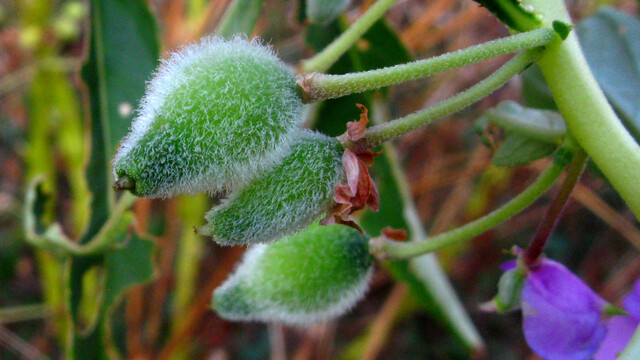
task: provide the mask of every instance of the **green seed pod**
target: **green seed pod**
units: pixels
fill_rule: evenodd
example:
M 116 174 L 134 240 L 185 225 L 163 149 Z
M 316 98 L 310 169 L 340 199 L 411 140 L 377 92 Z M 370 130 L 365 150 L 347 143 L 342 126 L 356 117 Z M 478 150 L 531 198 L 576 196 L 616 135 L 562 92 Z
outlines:
M 368 241 L 360 232 L 352 228 L 338 224 L 323 226 L 316 224 L 311 225 L 308 229 L 269 245 L 259 244 L 250 248 L 235 271 L 213 294 L 213 308 L 224 318 L 238 320 L 278 321 L 290 324 L 303 325 L 339 316 L 350 309 L 363 295 L 368 285 L 372 267 L 372 258 L 368 251 Z
M 302 104 L 297 88 L 294 74 L 276 57 L 271 49 L 255 41 L 250 42 L 239 37 L 228 41 L 217 37 L 208 37 L 179 51 L 162 64 L 149 84 L 130 133 L 123 141 L 114 160 L 114 171 L 117 189 L 128 189 L 138 196 L 153 197 L 169 196 L 180 193 L 219 192 L 241 185 L 271 166 L 286 150 L 299 123 Z
M 313 22 L 321 24 L 327 24 L 332 21 L 349 6 L 351 0 L 307 0 L 306 5 L 306 16 Z
M 280 163 L 242 188 L 230 194 L 230 197 L 214 208 L 205 216 L 208 224 L 199 229 L 203 234 L 212 236 L 215 241 L 223 245 L 236 245 L 273 242 L 281 237 L 306 227 L 326 212 L 333 202 L 334 186 L 342 180 L 344 172 L 341 158 L 344 150 L 337 139 L 307 130 L 302 130 L 297 133 L 298 139 L 291 146 L 289 153 L 283 157 Z

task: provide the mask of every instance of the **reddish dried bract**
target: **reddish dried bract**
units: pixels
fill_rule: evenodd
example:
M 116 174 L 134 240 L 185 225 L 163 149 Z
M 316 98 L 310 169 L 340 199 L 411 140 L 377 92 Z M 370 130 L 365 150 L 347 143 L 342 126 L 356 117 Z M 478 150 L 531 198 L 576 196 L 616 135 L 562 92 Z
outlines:
M 376 154 L 368 150 L 362 152 L 362 157 L 352 151 L 347 149 L 343 156 L 343 164 L 346 176 L 347 184 L 336 184 L 334 194 L 334 200 L 336 204 L 330 211 L 326 218 L 322 220 L 321 224 L 341 223 L 363 231 L 352 219 L 351 214 L 368 206 L 374 211 L 378 211 L 379 207 L 379 194 L 376 186 L 370 174 L 367 166 L 371 164 Z
M 402 229 L 394 229 L 390 227 L 385 227 L 381 232 L 383 236 L 389 239 L 398 241 L 402 241 L 406 240 L 408 236 L 406 230 Z
M 356 121 L 348 122 L 347 125 L 347 131 L 350 139 L 354 142 L 364 138 L 367 126 L 369 122 L 368 115 L 368 109 L 364 105 L 360 104 L 355 104 L 362 112 L 360 116 L 360 120 Z

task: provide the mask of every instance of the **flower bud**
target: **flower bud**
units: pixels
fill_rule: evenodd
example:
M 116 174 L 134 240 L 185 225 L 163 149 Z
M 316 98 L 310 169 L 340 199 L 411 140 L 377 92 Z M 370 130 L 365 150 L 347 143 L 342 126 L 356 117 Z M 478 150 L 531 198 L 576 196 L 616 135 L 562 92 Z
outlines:
M 215 241 L 223 245 L 236 245 L 272 242 L 284 236 L 306 227 L 325 213 L 333 203 L 334 186 L 343 178 L 342 156 L 343 148 L 337 139 L 302 129 L 297 134 L 298 139 L 291 145 L 289 153 L 283 157 L 280 163 L 242 188 L 234 192 L 218 206 L 213 208 L 206 216 L 208 224 L 200 228 L 200 232 L 213 237 Z
M 235 320 L 279 321 L 289 324 L 303 325 L 339 316 L 353 306 L 363 295 L 368 285 L 372 267 L 372 258 L 368 251 L 368 241 L 360 232 L 352 228 L 338 224 L 321 226 L 316 223 L 305 230 L 270 245 L 262 244 L 255 245 L 248 250 L 242 262 L 235 271 L 213 294 L 213 308 L 224 318 Z
M 254 41 L 249 42 L 238 37 L 228 41 L 217 37 L 208 37 L 175 53 L 162 64 L 148 86 L 130 133 L 123 141 L 114 160 L 115 188 L 128 189 L 138 196 L 153 197 L 169 196 L 180 193 L 219 192 L 243 184 L 278 160 L 287 147 L 299 123 L 302 104 L 296 85 L 295 75 L 274 55 L 272 50 Z

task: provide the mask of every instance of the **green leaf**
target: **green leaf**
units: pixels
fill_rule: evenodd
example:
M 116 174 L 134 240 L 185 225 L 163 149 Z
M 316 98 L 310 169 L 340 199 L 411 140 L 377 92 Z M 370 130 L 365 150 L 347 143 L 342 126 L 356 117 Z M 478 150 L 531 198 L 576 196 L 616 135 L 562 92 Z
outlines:
M 114 198 L 112 189 L 111 160 L 119 142 L 128 132 L 133 116 L 133 111 L 144 94 L 145 84 L 157 64 L 159 56 L 159 49 L 156 24 L 145 2 L 141 0 L 91 0 L 91 24 L 89 56 L 82 70 L 82 76 L 88 87 L 91 113 L 91 155 L 88 166 L 87 173 L 92 194 L 92 209 L 90 227 L 81 242 L 86 242 L 99 230 L 108 216 Z
M 513 132 L 508 132 L 505 140 L 493 157 L 492 162 L 495 166 L 510 167 L 528 164 L 536 160 L 543 158 L 552 154 L 558 145 L 541 141 Z
M 89 91 L 90 111 L 91 153 L 87 169 L 90 190 L 92 194 L 90 224 L 80 243 L 87 243 L 98 233 L 109 216 L 114 200 L 112 189 L 111 160 L 119 142 L 126 134 L 131 124 L 133 113 L 144 93 L 145 83 L 156 66 L 159 56 L 159 48 L 155 21 L 144 0 L 90 0 L 91 22 L 89 53 L 88 58 L 82 70 L 82 76 Z M 103 337 L 103 325 L 105 321 L 106 302 L 97 296 L 97 317 L 82 331 L 78 319 L 79 304 L 82 300 L 85 275 L 93 268 L 104 270 L 103 266 L 108 256 L 101 256 L 69 259 L 68 272 L 69 289 L 67 293 L 69 308 L 74 324 L 71 350 L 68 355 L 70 359 L 108 359 L 104 343 L 110 336 Z M 128 268 L 127 273 L 136 269 Z M 151 264 L 150 256 L 146 261 Z
M 349 6 L 351 0 L 306 0 L 306 12 L 307 18 L 316 23 L 327 24 L 332 21 Z
M 406 282 L 420 303 L 433 315 L 449 326 L 451 330 L 470 349 L 482 346 L 482 341 L 451 286 L 435 257 L 431 255 L 423 257 L 413 263 L 406 261 L 385 262 L 384 264 L 396 280 Z M 330 69 L 329 73 L 340 74 L 357 71 L 362 71 L 409 62 L 413 59 L 393 30 L 381 19 L 364 36 L 359 46 L 355 46 Z M 406 184 L 397 184 L 390 165 L 398 159 L 388 160 L 390 151 L 385 150 L 382 156 L 377 157 L 372 171 L 381 196 L 379 213 L 364 212 L 360 220 L 361 224 L 369 234 L 378 235 L 383 227 L 389 226 L 399 229 L 409 229 L 407 221 L 403 215 L 404 205 L 400 189 L 406 189 Z M 359 119 L 360 111 L 354 104 L 361 103 L 371 109 L 373 92 L 369 92 L 321 102 L 318 107 L 316 128 L 333 136 L 344 133 L 346 129 L 346 122 Z M 327 26 L 310 25 L 306 40 L 317 52 L 340 34 L 340 25 L 335 22 Z M 420 278 L 416 275 L 417 271 L 424 276 Z M 431 271 L 425 273 L 424 269 Z
M 237 34 L 243 34 L 248 37 L 250 35 L 254 28 L 263 5 L 263 0 L 234 0 L 229 6 L 225 13 L 216 30 L 217 34 L 226 38 L 230 38 Z
M 609 101 L 637 141 L 640 137 L 640 21 L 629 15 L 609 7 L 604 7 L 591 17 L 580 22 L 576 29 L 584 52 L 590 67 Z
M 502 22 L 511 28 L 520 31 L 525 31 L 532 30 L 538 27 L 541 23 L 540 19 L 533 9 L 526 8 L 522 3 L 522 0 L 474 0 L 488 9 L 490 11 Z
M 468 349 L 477 349 L 483 347 L 483 342 L 446 276 L 434 254 L 429 254 L 409 261 L 388 261 L 384 262 L 385 267 L 389 270 L 395 279 L 406 283 L 419 302 L 423 306 L 434 316 L 446 325 Z M 411 195 L 402 193 L 408 191 L 408 183 L 399 183 L 398 177 L 402 177 L 395 151 L 391 145 L 385 143 L 382 156 L 377 157 L 371 170 L 379 190 L 380 196 L 380 209 L 376 213 L 366 210 L 360 218 L 360 224 L 369 234 L 379 234 L 384 227 L 390 226 L 396 229 L 406 229 L 410 239 L 422 240 L 426 235 L 422 229 L 422 225 L 415 215 L 415 209 L 413 203 L 406 203 L 404 199 Z
M 511 132 L 544 142 L 553 143 L 560 143 L 566 132 L 566 126 L 564 120 L 560 114 L 554 111 L 534 109 L 524 107 L 513 101 L 504 101 L 484 113 L 488 120 Z
M 123 245 L 117 248 L 105 257 L 104 266 L 106 279 L 104 287 L 105 291 L 104 298 L 104 307 L 107 311 L 112 310 L 113 306 L 116 305 L 121 295 L 125 293 L 127 289 L 133 286 L 147 282 L 152 279 L 154 272 L 153 262 L 149 260 L 154 258 L 155 245 L 153 241 L 144 238 L 134 232 L 127 234 L 123 241 Z

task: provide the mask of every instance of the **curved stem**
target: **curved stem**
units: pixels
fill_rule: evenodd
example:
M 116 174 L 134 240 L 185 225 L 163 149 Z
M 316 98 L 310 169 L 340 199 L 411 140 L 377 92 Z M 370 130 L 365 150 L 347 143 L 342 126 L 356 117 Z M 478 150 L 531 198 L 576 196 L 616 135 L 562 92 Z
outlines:
M 460 110 L 476 102 L 490 94 L 528 66 L 540 56 L 543 51 L 542 47 L 529 50 L 517 55 L 488 77 L 470 88 L 446 100 L 426 109 L 393 121 L 372 127 L 366 131 L 364 142 L 353 143 L 347 136 L 342 136 L 340 140 L 346 148 L 371 148 L 423 126 L 427 125 L 435 121 Z
M 329 45 L 320 52 L 311 58 L 302 62 L 301 67 L 302 72 L 323 72 L 327 70 L 352 46 L 368 31 L 375 22 L 381 18 L 384 14 L 397 0 L 378 0 L 375 4 L 370 7 L 365 13 L 344 32 Z
M 392 241 L 380 237 L 370 240 L 370 251 L 379 258 L 386 259 L 404 259 L 418 256 L 471 239 L 500 224 L 526 208 L 547 191 L 562 173 L 567 163 L 554 154 L 554 161 L 527 189 L 498 209 L 481 218 L 448 232 L 428 238 L 423 241 L 405 242 Z M 570 151 L 565 147 L 561 147 L 555 154 L 561 154 Z
M 305 101 L 310 102 L 339 97 L 375 89 L 428 76 L 518 51 L 543 46 L 558 38 L 556 32 L 551 29 L 538 29 L 495 40 L 431 58 L 420 60 L 405 64 L 363 72 L 340 75 L 316 74 L 299 74 L 299 81 Z
M 616 115 L 593 76 L 580 47 L 576 34 L 572 32 L 565 41 L 552 42 L 538 63 L 551 90 L 556 103 L 567 124 L 568 131 L 594 161 L 636 216 L 640 220 L 640 175 L 640 147 L 624 127 Z M 541 14 L 547 28 L 555 20 L 571 22 L 563 0 L 525 0 L 524 2 Z
M 550 236 L 558 222 L 567 203 L 585 167 L 588 158 L 582 149 L 577 149 L 574 154 L 573 158 L 566 177 L 558 193 L 547 210 L 532 240 L 523 253 L 524 264 L 528 268 L 536 264 L 543 252 L 545 246 Z

